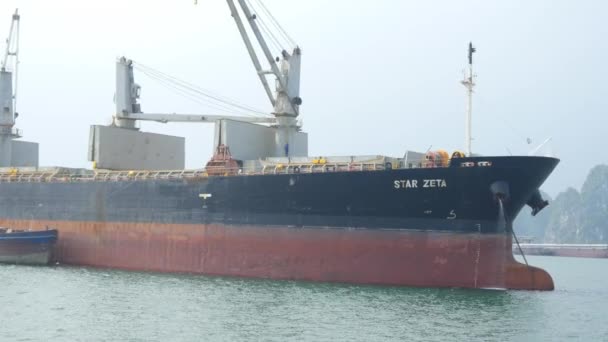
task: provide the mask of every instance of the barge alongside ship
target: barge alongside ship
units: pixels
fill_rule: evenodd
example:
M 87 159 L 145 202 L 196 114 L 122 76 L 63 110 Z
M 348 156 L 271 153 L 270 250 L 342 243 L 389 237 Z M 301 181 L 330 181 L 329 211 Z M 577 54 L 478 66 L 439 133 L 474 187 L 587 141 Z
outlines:
M 56 227 L 60 233 L 55 255 L 60 263 L 135 270 L 316 281 L 415 286 L 552 290 L 554 285 L 550 275 L 543 270 L 518 263 L 512 254 L 512 221 L 527 203 L 535 214 L 548 204 L 540 197 L 539 188 L 558 163 L 558 159 L 545 157 L 480 157 L 470 153 L 470 130 L 467 134 L 467 151 L 448 155 L 444 152 L 412 153 L 415 157 L 391 158 L 381 156 L 327 157 L 313 158 L 295 155 L 308 147 L 298 146 L 300 129 L 296 121 L 302 101 L 299 96 L 300 48 L 295 48 L 291 54 L 283 50 L 280 70 L 271 55 L 266 53 L 272 72 L 277 78 L 276 98 L 272 95 L 251 45 L 232 0 L 227 2 L 274 108 L 272 123 L 274 148 L 271 155 L 254 160 L 238 160 L 232 157 L 222 135 L 222 122 L 235 118 L 189 115 L 143 114 L 137 102 L 139 88 L 133 81 L 133 63 L 123 58 L 118 61 L 115 125 L 112 129 L 136 132 L 135 120 L 219 122 L 217 151 L 207 168 L 198 170 L 165 171 L 128 169 L 123 171 L 52 168 L 0 168 L 0 226 Z M 241 9 L 265 52 L 266 48 L 255 23 L 256 18 L 240 0 Z M 474 86 L 472 68 L 464 83 L 471 95 Z M 92 131 L 92 145 L 101 140 L 102 130 Z M 469 48 L 469 66 L 474 51 L 471 44 Z M 97 146 L 90 155 L 99 153 Z
M 4 228 L 0 227 L 0 263 L 5 264 L 34 265 L 49 265 L 53 260 L 53 254 L 54 246 L 57 240 L 58 234 L 57 230 L 53 229 L 48 229 L 36 231 L 26 230 L 15 230 L 8 228 Z

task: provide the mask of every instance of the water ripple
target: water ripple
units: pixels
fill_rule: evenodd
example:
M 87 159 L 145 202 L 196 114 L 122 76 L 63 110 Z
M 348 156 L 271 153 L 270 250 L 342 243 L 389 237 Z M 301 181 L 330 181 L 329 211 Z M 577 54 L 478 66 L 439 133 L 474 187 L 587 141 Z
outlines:
M 0 277 L 3 281 L 0 297 L 0 340 L 15 341 L 249 341 L 385 341 L 551 341 L 572 340 L 599 341 L 608 339 L 608 331 L 604 314 L 608 299 L 608 274 L 597 271 L 608 269 L 608 260 L 530 257 L 531 262 L 548 269 L 555 278 L 557 290 L 553 292 L 522 292 L 451 289 L 423 289 L 314 283 L 128 272 L 71 267 L 28 267 L 0 266 Z

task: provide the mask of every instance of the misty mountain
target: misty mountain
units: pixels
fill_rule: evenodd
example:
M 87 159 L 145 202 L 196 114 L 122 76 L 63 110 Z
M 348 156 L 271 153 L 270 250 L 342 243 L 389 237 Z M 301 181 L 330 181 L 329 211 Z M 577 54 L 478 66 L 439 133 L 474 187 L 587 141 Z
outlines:
M 531 217 L 528 210 L 523 210 L 514 222 L 515 231 L 518 235 L 532 237 L 534 242 L 559 243 L 608 243 L 608 165 L 598 165 L 591 169 L 584 183 L 580 192 L 573 188 L 569 188 L 562 192 L 553 200 L 549 206 L 535 217 Z M 547 194 L 542 194 L 546 198 Z

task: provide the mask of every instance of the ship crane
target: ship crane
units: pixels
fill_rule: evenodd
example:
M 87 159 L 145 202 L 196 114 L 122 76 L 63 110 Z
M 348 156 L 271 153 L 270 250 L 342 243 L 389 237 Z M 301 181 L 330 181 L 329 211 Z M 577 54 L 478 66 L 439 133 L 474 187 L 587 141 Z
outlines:
M 230 120 L 242 122 L 275 124 L 277 119 L 270 117 L 250 117 L 223 115 L 189 114 L 165 113 L 143 113 L 139 102 L 141 87 L 135 83 L 133 68 L 134 62 L 124 57 L 120 57 L 116 63 L 116 92 L 115 97 L 116 113 L 114 116 L 113 123 L 116 127 L 138 130 L 135 124 L 137 120 L 144 121 L 152 121 L 164 123 L 173 122 L 214 123 L 223 120 Z
M 6 50 L 2 62 L 0 72 L 0 167 L 10 166 L 12 155 L 12 140 L 21 137 L 20 131 L 14 127 L 16 118 L 18 117 L 17 108 L 17 92 L 18 70 L 19 61 L 18 57 L 19 53 L 19 29 L 20 15 L 16 9 L 12 19 L 8 37 L 6 41 Z
M 134 82 L 133 66 L 134 62 L 123 57 L 118 59 L 116 65 L 116 91 L 115 98 L 116 110 L 113 119 L 113 125 L 122 128 L 137 130 L 136 121 L 154 121 L 163 123 L 172 122 L 220 122 L 224 119 L 257 124 L 269 124 L 275 128 L 274 156 L 291 156 L 295 145 L 296 135 L 300 130 L 300 125 L 297 120 L 302 100 L 299 95 L 300 81 L 301 49 L 296 45 L 290 54 L 285 48 L 281 52 L 281 57 L 274 59 L 257 23 L 258 17 L 253 13 L 244 0 L 237 0 L 240 7 L 270 67 L 269 70 L 264 70 L 250 39 L 234 1 L 227 0 L 232 15 L 248 51 L 257 73 L 270 102 L 273 107 L 272 116 L 268 116 L 248 117 L 228 115 L 185 114 L 169 113 L 143 113 L 139 102 L 141 87 Z M 272 92 L 266 75 L 274 75 L 276 79 L 276 89 Z M 294 45 L 293 40 L 289 39 L 290 43 Z
M 294 47 L 291 53 L 284 49 L 280 52 L 282 57 L 274 59 L 258 25 L 258 16 L 252 12 L 245 0 L 236 0 L 254 35 L 270 67 L 270 70 L 264 70 L 248 35 L 238 10 L 233 0 L 226 0 L 230 10 L 263 87 L 274 110 L 272 114 L 276 117 L 277 125 L 275 155 L 280 156 L 290 156 L 289 146 L 294 144 L 295 135 L 300 129 L 297 119 L 299 112 L 299 107 L 302 103 L 299 93 L 300 83 L 301 50 L 298 46 Z M 266 75 L 274 75 L 276 79 L 275 95 L 271 90 Z M 280 67 L 276 63 L 280 61 Z

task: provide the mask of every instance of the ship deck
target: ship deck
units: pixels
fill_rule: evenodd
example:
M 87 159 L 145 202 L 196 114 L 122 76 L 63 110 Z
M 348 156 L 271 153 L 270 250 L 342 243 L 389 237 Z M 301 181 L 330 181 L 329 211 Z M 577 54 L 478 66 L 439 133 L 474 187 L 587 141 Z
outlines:
M 393 158 L 382 156 L 375 156 L 371 159 L 367 156 L 352 156 L 354 157 L 304 158 L 269 158 L 265 160 L 246 161 L 243 167 L 232 168 L 224 167 L 220 168 L 219 176 L 243 176 L 311 173 L 350 172 L 382 171 L 404 169 L 463 167 L 491 167 L 493 162 L 482 160 L 471 161 L 471 158 L 462 158 L 456 166 L 453 159 L 442 162 L 430 162 L 424 159 Z M 148 180 L 169 179 L 197 179 L 218 176 L 218 169 L 209 170 L 210 168 L 174 170 L 111 170 L 57 167 L 23 168 L 13 167 L 15 168 L 0 168 L 0 182 L 71 182 L 104 181 Z

